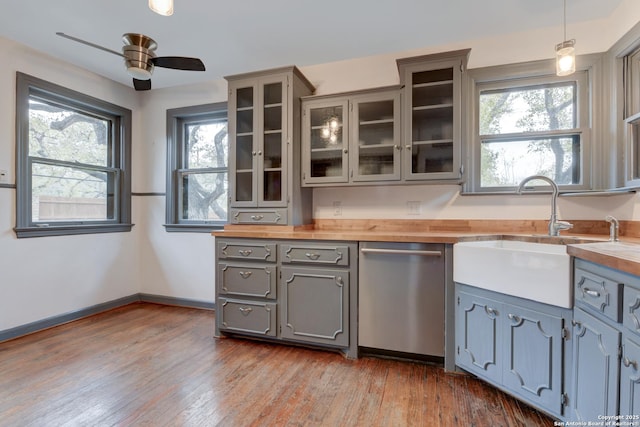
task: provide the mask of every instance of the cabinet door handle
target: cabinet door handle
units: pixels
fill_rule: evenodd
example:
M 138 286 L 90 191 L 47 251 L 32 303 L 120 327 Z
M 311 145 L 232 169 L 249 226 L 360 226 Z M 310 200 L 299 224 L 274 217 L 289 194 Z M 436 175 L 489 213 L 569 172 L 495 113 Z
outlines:
M 511 313 L 509 313 L 508 316 L 508 318 L 516 323 L 520 323 L 521 322 L 521 318 L 518 316 Z
M 340 276 L 339 275 L 336 279 L 336 283 L 341 286 L 345 285 L 344 284 L 343 278 Z
M 240 255 L 245 256 L 245 257 L 250 255 L 252 252 L 253 251 L 249 249 L 247 250 L 240 250 L 238 251 Z
M 252 312 L 252 308 L 250 307 L 239 307 L 239 311 L 244 315 L 246 316 Z
M 346 148 L 344 148 L 343 151 L 346 155 L 348 153 L 348 149 Z
M 239 273 L 242 278 L 245 279 L 246 279 L 252 275 L 252 272 L 250 271 L 240 271 Z
M 583 292 L 588 295 L 595 298 L 599 298 L 601 296 L 600 292 L 593 290 L 592 290 L 588 288 L 584 288 Z
M 405 148 L 406 149 L 410 151 L 411 151 L 412 147 L 411 145 L 406 145 Z
M 253 215 L 252 214 L 251 219 L 255 221 L 259 221 L 263 219 L 265 217 L 262 215 Z
M 305 255 L 306 257 L 312 260 L 317 260 L 320 256 L 320 254 L 307 252 Z
M 580 328 L 582 327 L 582 323 L 578 321 L 572 320 L 571 322 L 574 327 L 576 327 L 576 326 Z
M 256 150 L 255 152 L 254 150 L 252 153 L 253 156 L 256 156 L 257 154 Z
M 497 310 L 494 309 L 494 308 L 487 306 L 486 305 L 485 309 L 488 315 L 492 315 L 495 316 L 497 315 Z
M 397 144 L 395 145 L 395 149 L 399 151 L 400 149 L 401 151 L 401 146 Z
M 262 155 L 262 151 L 258 151 L 257 153 L 259 157 L 260 156 Z
M 634 370 L 638 370 L 638 363 L 639 362 L 630 360 L 629 358 L 625 356 L 623 359 L 623 363 L 625 367 L 629 367 L 632 366 Z

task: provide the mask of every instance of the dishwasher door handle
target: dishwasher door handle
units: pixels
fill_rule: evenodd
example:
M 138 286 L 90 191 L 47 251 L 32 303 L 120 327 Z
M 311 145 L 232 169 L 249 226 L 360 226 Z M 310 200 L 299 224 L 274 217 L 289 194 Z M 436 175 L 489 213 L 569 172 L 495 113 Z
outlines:
M 429 256 L 433 256 L 435 257 L 442 256 L 442 252 L 440 251 L 421 250 L 401 249 L 392 249 L 370 248 L 360 248 L 361 252 L 364 254 L 370 253 L 381 254 L 391 254 L 408 255 Z

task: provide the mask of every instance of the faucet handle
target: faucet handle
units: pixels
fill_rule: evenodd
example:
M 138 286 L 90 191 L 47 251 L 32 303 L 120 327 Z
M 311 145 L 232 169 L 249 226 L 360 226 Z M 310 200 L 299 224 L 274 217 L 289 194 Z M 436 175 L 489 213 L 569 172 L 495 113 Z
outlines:
M 573 224 L 569 222 L 565 221 L 556 221 L 555 224 L 557 230 L 565 230 L 573 228 Z
M 610 239 L 608 240 L 615 242 L 619 241 L 619 221 L 614 217 L 610 215 L 607 215 L 604 220 L 610 223 Z

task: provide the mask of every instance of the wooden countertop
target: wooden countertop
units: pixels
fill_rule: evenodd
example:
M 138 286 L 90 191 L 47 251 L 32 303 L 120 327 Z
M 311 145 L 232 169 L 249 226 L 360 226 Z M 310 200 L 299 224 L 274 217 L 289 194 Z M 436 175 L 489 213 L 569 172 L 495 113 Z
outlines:
M 574 221 L 574 234 L 564 232 L 558 238 L 546 235 L 546 221 L 510 220 L 505 221 L 475 220 L 322 220 L 310 225 L 291 227 L 287 226 L 234 225 L 226 226 L 225 230 L 212 232 L 213 236 L 220 237 L 257 238 L 295 240 L 377 241 L 392 242 L 440 243 L 453 244 L 461 241 L 502 239 L 503 240 L 523 240 L 544 243 L 565 244 L 569 255 L 593 262 L 631 274 L 640 276 L 640 236 L 636 236 L 639 225 L 629 221 L 626 230 L 621 229 L 621 242 L 608 242 L 608 227 L 602 225 L 602 221 Z

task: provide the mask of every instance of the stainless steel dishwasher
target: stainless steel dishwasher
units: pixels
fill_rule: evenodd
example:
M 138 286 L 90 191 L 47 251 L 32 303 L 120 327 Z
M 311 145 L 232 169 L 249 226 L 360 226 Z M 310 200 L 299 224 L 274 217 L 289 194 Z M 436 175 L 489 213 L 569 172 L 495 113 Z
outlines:
M 445 344 L 445 253 L 443 244 L 372 242 L 361 242 L 359 248 L 359 295 L 358 344 L 364 352 L 375 349 L 396 353 L 409 353 L 418 355 L 444 357 Z

